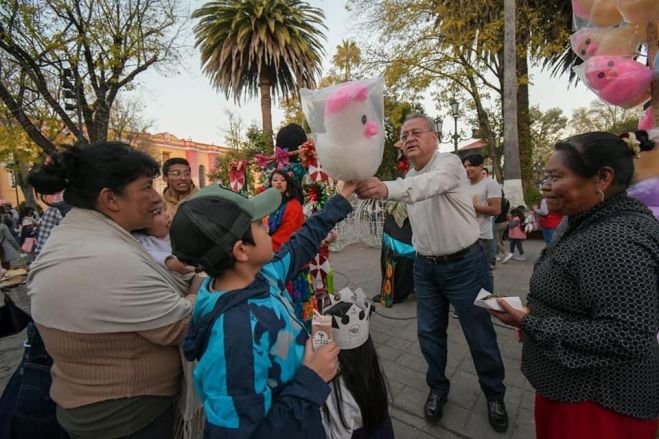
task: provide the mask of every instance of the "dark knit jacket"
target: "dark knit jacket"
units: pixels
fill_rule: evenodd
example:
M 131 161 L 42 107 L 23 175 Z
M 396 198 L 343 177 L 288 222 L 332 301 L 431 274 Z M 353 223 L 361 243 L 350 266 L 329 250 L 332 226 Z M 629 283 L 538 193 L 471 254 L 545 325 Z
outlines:
M 653 419 L 659 417 L 659 346 L 657 339 L 659 320 L 658 268 L 659 264 L 659 223 L 642 203 L 620 193 L 586 212 L 566 219 L 559 229 L 552 244 L 543 251 L 534 268 L 528 298 L 529 314 L 521 321 L 524 338 L 522 370 L 530 382 L 541 395 L 551 400 L 562 402 L 592 401 L 616 412 L 640 419 Z

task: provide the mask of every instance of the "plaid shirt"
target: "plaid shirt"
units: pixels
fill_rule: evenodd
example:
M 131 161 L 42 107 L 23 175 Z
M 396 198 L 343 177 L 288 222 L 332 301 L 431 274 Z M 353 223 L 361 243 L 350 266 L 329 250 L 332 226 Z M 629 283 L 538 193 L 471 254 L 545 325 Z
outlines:
M 38 232 L 37 240 L 37 244 L 34 253 L 35 255 L 39 254 L 46 242 L 52 231 L 52 229 L 59 225 L 63 217 L 60 211 L 57 207 L 49 207 L 42 218 L 40 224 Z

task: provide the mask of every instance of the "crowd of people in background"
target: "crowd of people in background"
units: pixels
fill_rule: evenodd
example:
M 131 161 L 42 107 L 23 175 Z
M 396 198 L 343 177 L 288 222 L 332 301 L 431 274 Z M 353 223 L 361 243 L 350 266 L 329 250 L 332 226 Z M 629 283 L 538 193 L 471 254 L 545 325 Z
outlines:
M 42 224 L 45 220 L 41 207 L 35 208 L 24 205 L 18 210 L 8 203 L 0 206 L 0 259 L 3 270 L 7 270 L 18 265 L 28 265 L 38 252 L 39 248 L 38 244 L 39 240 L 39 236 L 42 231 Z
M 433 120 L 412 112 L 403 123 L 398 146 L 410 165 L 394 182 L 374 178 L 337 185 L 337 193 L 313 216 L 305 217 L 299 186 L 290 170 L 271 169 L 267 189 L 252 199 L 217 185 L 196 189 L 187 160 L 175 157 L 160 165 L 151 157 L 122 143 L 104 142 L 63 152 L 34 170 L 29 181 L 40 194 L 65 194 L 43 213 L 31 208 L 0 210 L 0 235 L 3 267 L 38 253 L 28 276 L 32 315 L 25 357 L 3 394 L 1 424 L 13 416 L 11 437 L 142 438 L 194 437 L 204 430 L 206 437 L 314 437 L 387 439 L 393 437 L 386 381 L 367 327 L 373 306 L 357 295 L 338 295 L 328 304 L 313 289 L 307 264 L 325 246 L 334 226 L 352 211 L 350 197 L 385 201 L 382 260 L 383 278 L 379 302 L 389 306 L 415 293 L 418 341 L 427 367 L 428 393 L 422 413 L 431 424 L 440 421 L 452 385 L 446 374 L 449 312 L 452 306 L 468 344 L 493 430 L 507 431 L 505 370 L 491 316 L 513 327 L 523 345 L 521 369 L 535 390 L 536 438 L 655 438 L 659 413 L 659 330 L 657 276 L 659 257 L 659 224 L 655 218 L 659 199 L 659 174 L 642 167 L 656 159 L 658 133 L 634 132 L 622 138 L 609 133 L 585 133 L 559 142 L 548 162 L 540 204 L 512 207 L 498 184 L 487 174 L 483 155 L 458 156 L 439 152 Z M 527 306 L 520 310 L 497 298 L 503 311 L 489 311 L 473 305 L 481 289 L 496 293 L 493 272 L 498 262 L 525 261 L 524 241 L 540 229 L 546 245 L 534 267 Z M 329 316 L 336 338 L 314 346 L 309 332 L 313 317 Z M 35 385 L 51 398 L 22 400 L 11 393 Z M 161 195 L 155 191 L 153 181 L 161 173 L 167 186 Z M 41 371 L 36 384 L 23 372 L 34 365 Z M 347 327 L 358 340 L 339 336 Z

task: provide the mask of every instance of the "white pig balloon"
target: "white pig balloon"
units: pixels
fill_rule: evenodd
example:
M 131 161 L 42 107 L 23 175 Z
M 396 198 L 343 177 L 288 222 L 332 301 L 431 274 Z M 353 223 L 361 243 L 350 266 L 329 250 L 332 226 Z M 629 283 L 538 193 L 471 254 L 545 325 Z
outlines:
M 385 134 L 382 121 L 382 108 L 378 108 L 378 102 L 382 100 L 381 91 L 379 96 L 375 95 L 379 91 L 370 89 L 366 84 L 360 81 L 355 81 L 332 87 L 322 102 L 323 125 L 321 130 L 315 130 L 316 149 L 320 163 L 327 174 L 336 180 L 361 180 L 375 175 L 382 161 Z M 321 107 L 317 102 L 315 108 Z

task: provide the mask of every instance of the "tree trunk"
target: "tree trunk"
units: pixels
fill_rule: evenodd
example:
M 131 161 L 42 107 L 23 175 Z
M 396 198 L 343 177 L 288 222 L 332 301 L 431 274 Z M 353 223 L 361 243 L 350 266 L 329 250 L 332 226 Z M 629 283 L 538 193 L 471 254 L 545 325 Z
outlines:
M 470 93 L 474 101 L 476 107 L 479 124 L 479 137 L 486 142 L 488 153 L 493 165 L 493 172 L 497 181 L 503 181 L 503 176 L 500 158 L 497 149 L 497 143 L 496 136 L 491 127 L 489 116 L 486 110 L 484 109 L 478 87 L 473 77 L 467 73 L 467 78 L 471 88 Z
M 504 85 L 503 89 L 504 135 L 504 172 L 505 176 L 504 189 L 506 196 L 512 205 L 519 205 L 524 203 L 520 169 L 517 118 L 517 85 L 516 52 L 516 9 L 515 0 L 504 0 Z
M 517 79 L 518 77 L 517 110 L 518 144 L 521 176 L 524 198 L 529 201 L 529 194 L 535 190 L 537 191 L 533 175 L 533 168 L 532 153 L 529 105 L 528 66 L 528 61 L 526 47 L 528 47 L 528 35 L 524 26 L 520 26 L 520 32 L 518 32 L 517 42 L 519 49 L 517 52 Z
M 262 121 L 263 133 L 268 147 L 272 149 L 273 143 L 272 114 L 271 83 L 264 73 L 262 73 L 259 84 L 260 89 L 261 103 Z
M 25 204 L 30 207 L 36 207 L 37 205 L 34 193 L 33 187 L 29 184 L 27 180 L 27 176 L 29 172 L 28 165 L 25 163 L 19 163 L 17 168 L 18 172 L 18 178 L 16 183 L 20 186 L 24 196 Z

